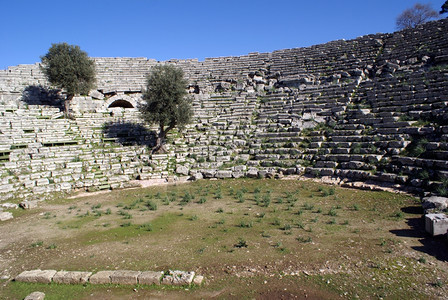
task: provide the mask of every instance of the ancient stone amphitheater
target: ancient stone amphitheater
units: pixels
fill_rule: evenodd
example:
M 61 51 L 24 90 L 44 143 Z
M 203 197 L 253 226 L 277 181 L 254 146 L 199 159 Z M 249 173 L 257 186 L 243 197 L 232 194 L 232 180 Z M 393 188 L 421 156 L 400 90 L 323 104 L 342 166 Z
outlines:
M 12 197 L 42 198 L 45 193 L 78 189 L 96 190 L 125 187 L 135 184 L 135 180 L 189 176 L 196 178 L 267 177 L 294 174 L 331 178 L 347 185 L 372 184 L 418 191 L 446 192 L 448 170 L 448 19 L 427 23 L 417 28 L 388 34 L 374 34 L 347 41 L 340 40 L 305 48 L 288 49 L 266 53 L 251 53 L 245 56 L 210 58 L 203 60 L 173 60 L 162 62 L 144 58 L 94 58 L 97 72 L 97 88 L 87 96 L 77 97 L 72 104 L 74 119 L 64 118 L 60 106 L 63 93 L 50 89 L 37 64 L 11 67 L 0 72 L 0 199 Z M 171 133 L 168 154 L 151 155 L 150 147 L 154 142 L 153 129 L 140 121 L 136 107 L 140 99 L 146 76 L 152 66 L 167 63 L 182 67 L 190 83 L 189 89 L 193 99 L 194 121 L 185 130 Z

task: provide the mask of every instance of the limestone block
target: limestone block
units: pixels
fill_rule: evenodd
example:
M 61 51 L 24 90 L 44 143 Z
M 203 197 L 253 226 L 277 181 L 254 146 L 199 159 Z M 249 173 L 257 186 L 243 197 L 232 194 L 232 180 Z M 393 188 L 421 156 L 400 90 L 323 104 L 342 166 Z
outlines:
M 32 209 L 37 208 L 38 204 L 38 201 L 36 200 L 31 201 L 25 200 L 26 201 L 22 201 L 19 205 L 21 208 L 26 209 Z
M 100 92 L 97 90 L 93 90 L 89 92 L 89 96 L 95 99 L 102 100 L 104 99 L 104 95 Z
M 433 236 L 446 234 L 448 229 L 448 218 L 445 214 L 441 213 L 442 214 L 429 214 L 425 215 L 425 228 L 427 232 Z
M 89 278 L 92 273 L 90 272 L 65 271 L 64 271 L 59 271 L 54 275 L 53 280 L 55 283 L 68 284 L 81 284 L 86 283 L 89 279 Z
M 9 209 L 17 209 L 18 207 L 18 205 L 13 203 L 2 203 L 1 206 L 2 208 Z
M 204 178 L 211 178 L 215 177 L 215 175 L 217 171 L 213 169 L 207 169 L 209 170 L 204 170 L 203 169 L 202 174 Z
M 0 193 L 10 193 L 14 191 L 14 184 L 4 184 L 2 185 L 1 185 L 0 189 Z
M 165 275 L 162 280 L 162 284 L 167 285 L 175 285 L 179 286 L 184 285 L 189 285 L 192 283 L 195 273 L 196 272 L 189 272 L 174 270 L 175 271 L 170 270 L 168 275 Z
M 138 275 L 138 283 L 141 284 L 147 284 L 149 285 L 153 284 L 160 285 L 162 276 L 163 276 L 163 272 L 145 271 Z
M 41 178 L 37 180 L 36 183 L 37 186 L 44 186 L 49 184 L 49 180 L 46 178 Z
M 122 270 L 117 270 L 112 274 L 110 275 L 111 281 L 111 283 L 118 284 L 129 284 L 133 285 L 138 283 L 138 276 L 142 273 L 138 271 Z
M 89 281 L 92 284 L 110 284 L 111 282 L 111 278 L 110 276 L 116 271 L 100 271 L 90 276 Z
M 244 173 L 241 171 L 233 171 L 232 173 L 232 177 L 235 178 L 240 178 L 244 176 Z
M 258 178 L 258 169 L 254 168 L 250 168 L 246 173 L 246 176 L 250 178 Z
M 430 196 L 432 197 L 427 197 L 423 198 L 422 205 L 422 206 L 425 211 L 429 210 L 433 210 L 440 211 L 447 209 L 448 205 L 448 198 L 444 197 Z
M 44 300 L 45 296 L 46 295 L 42 292 L 34 292 L 30 294 L 23 299 L 25 300 Z
M 204 279 L 204 277 L 200 275 L 198 275 L 194 277 L 193 282 L 196 285 L 201 285 Z
M 0 212 L 0 221 L 5 221 L 13 218 L 13 216 L 11 212 Z
M 198 172 L 197 173 L 193 173 L 191 176 L 191 180 L 199 180 L 203 179 L 203 177 L 202 173 Z
M 176 168 L 176 173 L 179 174 L 184 175 L 188 175 L 189 171 L 190 170 L 186 167 L 182 165 L 178 165 Z
M 38 270 L 25 271 L 18 275 L 15 279 L 15 281 L 21 282 L 38 283 L 51 283 L 53 276 L 58 272 L 55 270 L 44 270 L 36 269 Z
M 218 170 L 215 176 L 217 178 L 223 179 L 226 178 L 232 178 L 232 171 L 228 170 Z

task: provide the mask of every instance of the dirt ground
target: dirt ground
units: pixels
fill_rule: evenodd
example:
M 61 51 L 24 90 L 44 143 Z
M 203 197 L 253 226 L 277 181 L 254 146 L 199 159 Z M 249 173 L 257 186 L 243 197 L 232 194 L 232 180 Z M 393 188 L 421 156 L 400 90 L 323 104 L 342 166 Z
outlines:
M 1 223 L 0 252 L 0 299 L 22 299 L 29 292 L 40 290 L 47 293 L 47 299 L 191 299 L 348 299 L 352 298 L 373 299 L 385 298 L 434 299 L 447 299 L 447 245 L 445 239 L 428 237 L 424 231 L 420 207 L 414 197 L 386 192 L 371 192 L 339 188 L 313 182 L 241 179 L 221 181 L 204 181 L 187 184 L 149 186 L 145 188 L 61 197 L 39 203 L 39 208 L 29 211 L 13 210 L 14 219 Z M 17 283 L 11 280 L 23 270 L 45 269 L 91 271 L 122 269 L 161 271 L 171 269 L 193 271 L 206 277 L 203 285 L 177 288 L 149 286 L 72 286 Z

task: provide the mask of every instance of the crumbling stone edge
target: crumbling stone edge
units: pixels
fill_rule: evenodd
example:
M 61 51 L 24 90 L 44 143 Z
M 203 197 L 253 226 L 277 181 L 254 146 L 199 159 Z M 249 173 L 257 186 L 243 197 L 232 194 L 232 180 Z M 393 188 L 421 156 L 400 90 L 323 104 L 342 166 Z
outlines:
M 178 286 L 201 285 L 205 277 L 196 274 L 193 270 L 189 272 L 176 270 L 169 270 L 164 272 L 160 271 L 137 271 L 125 270 L 99 271 L 94 274 L 92 272 L 44 270 L 36 269 L 37 270 L 24 271 L 13 279 L 17 282 L 38 283 L 81 284 L 98 284 L 143 285 L 165 285 Z

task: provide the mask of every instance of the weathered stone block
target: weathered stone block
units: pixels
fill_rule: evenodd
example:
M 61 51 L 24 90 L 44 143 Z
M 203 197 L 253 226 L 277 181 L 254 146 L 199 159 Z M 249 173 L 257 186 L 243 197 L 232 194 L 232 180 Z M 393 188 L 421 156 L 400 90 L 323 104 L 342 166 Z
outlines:
M 90 272 L 67 271 L 66 271 L 59 271 L 54 275 L 53 280 L 53 282 L 57 283 L 68 284 L 81 284 L 86 283 L 89 279 L 89 278 L 92 273 Z
M 198 275 L 194 277 L 193 282 L 196 285 L 201 285 L 204 279 L 204 277 L 200 275 Z
M 162 276 L 163 276 L 163 272 L 145 271 L 138 275 L 138 283 L 141 284 L 145 284 L 149 285 L 153 284 L 160 285 Z
M 26 201 L 22 201 L 19 205 L 21 208 L 26 209 L 32 209 L 37 208 L 38 204 L 38 201 L 36 200 L 31 201 L 25 200 Z
M 0 212 L 0 221 L 5 221 L 13 218 L 13 216 L 11 212 Z
M 54 276 L 57 272 L 56 270 L 44 270 L 36 269 L 38 270 L 25 271 L 18 275 L 15 279 L 15 281 L 21 282 L 38 283 L 51 283 Z
M 187 272 L 175 270 L 174 271 L 170 270 L 168 275 L 164 275 L 166 276 L 162 279 L 162 284 L 167 285 L 175 285 L 179 286 L 184 285 L 189 285 L 192 283 L 195 273 L 196 272 Z
M 89 281 L 92 284 L 110 284 L 111 282 L 111 278 L 110 276 L 116 271 L 100 271 L 90 276 Z
M 427 197 L 423 198 L 422 205 L 422 206 L 425 211 L 432 210 L 437 211 L 441 211 L 447 209 L 448 205 L 448 198 L 444 197 L 430 196 L 432 197 Z
M 182 165 L 178 165 L 176 168 L 176 172 L 177 174 L 188 175 L 189 173 L 189 169 L 186 167 Z
M 34 292 L 30 294 L 23 299 L 25 300 L 44 300 L 45 296 L 46 295 L 42 292 Z
M 425 228 L 427 232 L 433 236 L 446 234 L 448 230 L 448 217 L 444 214 L 428 214 L 426 215 L 425 216 Z
M 228 170 L 218 170 L 215 176 L 217 178 L 223 179 L 226 178 L 232 178 L 232 171 Z
M 110 274 L 111 282 L 111 283 L 118 284 L 128 284 L 132 285 L 138 283 L 138 277 L 141 273 L 140 271 L 120 270 L 116 270 L 111 276 Z

